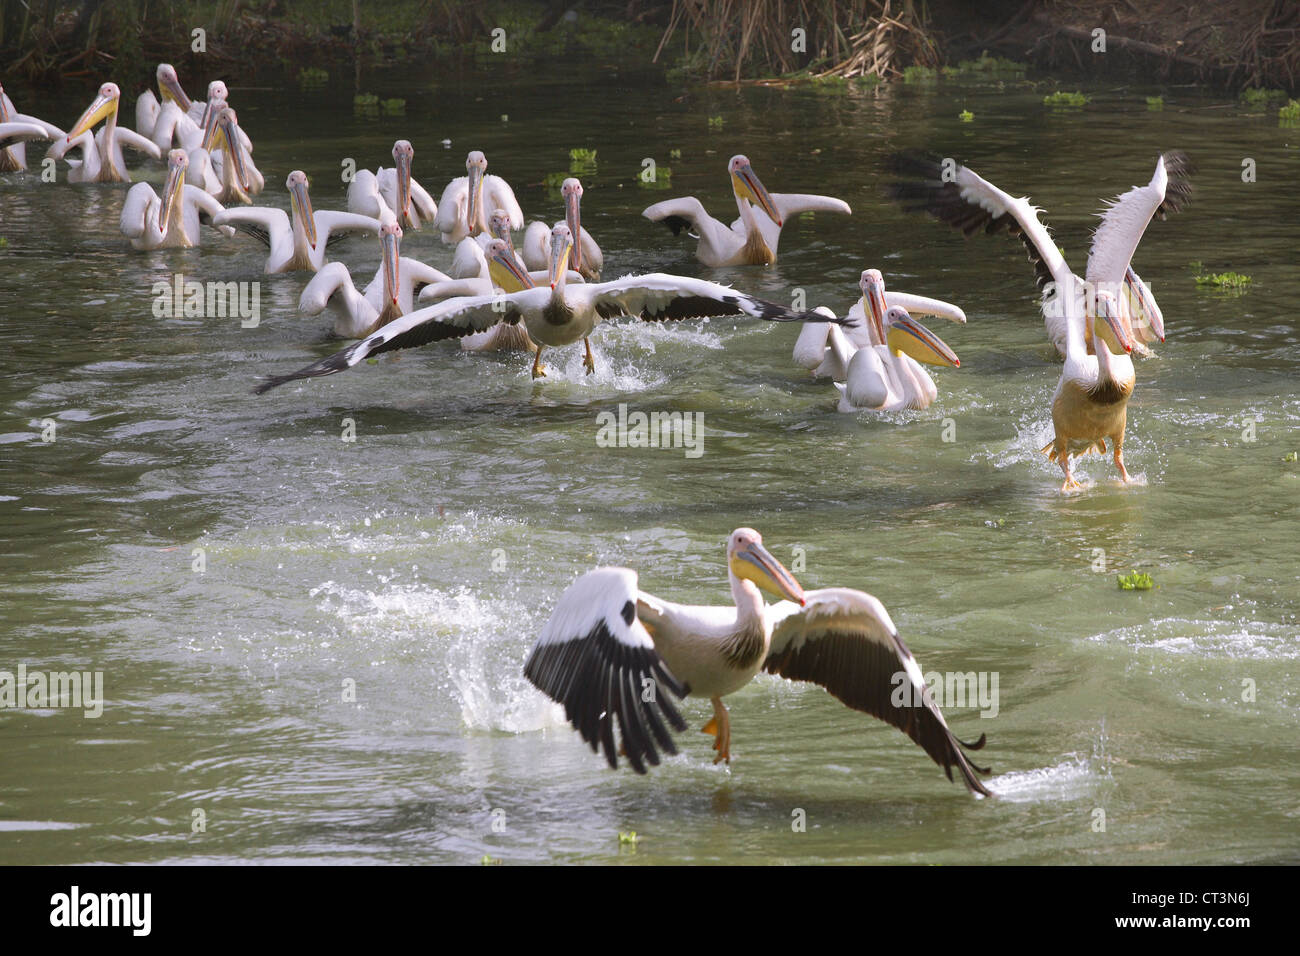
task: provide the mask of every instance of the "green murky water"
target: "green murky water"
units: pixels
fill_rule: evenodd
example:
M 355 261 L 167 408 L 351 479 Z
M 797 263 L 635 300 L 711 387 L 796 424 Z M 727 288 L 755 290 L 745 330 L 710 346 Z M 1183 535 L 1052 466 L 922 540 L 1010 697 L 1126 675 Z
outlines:
M 1143 89 L 1094 89 L 1086 111 L 1047 112 L 1039 88 L 946 85 L 830 95 L 802 90 L 697 91 L 641 85 L 605 69 L 565 86 L 521 73 L 415 90 L 395 75 L 372 87 L 408 99 L 406 118 L 356 119 L 346 97 L 230 85 L 269 185 L 262 201 L 285 206 L 284 175 L 306 169 L 318 209 L 343 205 L 342 158 L 378 166 L 398 136 L 414 142 L 416 175 L 437 195 L 475 147 L 514 185 L 529 218 L 559 219 L 560 199 L 540 185 L 578 147 L 597 148 L 597 168 L 585 174 L 584 222 L 605 249 L 607 277 L 657 269 L 721 279 L 763 296 L 848 309 L 862 268 L 880 267 L 893 287 L 962 304 L 970 324 L 937 328 L 964 364 L 935 374 L 941 397 L 929 410 L 880 417 L 838 415 L 833 388 L 792 365 L 793 328 L 715 321 L 670 326 L 609 323 L 594 336 L 599 374 L 584 376 L 578 347 L 549 353 L 551 376 L 534 385 L 523 355 L 473 356 L 442 346 L 256 397 L 254 381 L 328 353 L 327 320 L 295 313 L 304 274 L 263 277 L 257 244 L 206 234 L 202 250 L 133 253 L 117 229 L 124 188 L 0 180 L 0 669 L 102 671 L 106 701 L 98 719 L 70 709 L 0 710 L 0 861 L 18 863 L 217 861 L 539 862 L 1291 862 L 1300 857 L 1300 465 L 1282 459 L 1300 448 L 1297 329 L 1300 133 L 1187 89 L 1166 90 L 1164 112 L 1146 112 Z M 643 588 L 681 601 L 725 601 L 724 536 L 752 524 L 787 564 L 802 547 L 804 586 L 860 586 L 883 599 L 925 670 L 997 673 L 997 716 L 971 706 L 947 709 L 959 736 L 986 734 L 997 800 L 972 800 L 897 731 L 843 707 L 819 689 L 762 677 L 732 699 L 734 766 L 714 768 L 705 736 L 682 734 L 682 753 L 644 778 L 605 769 L 519 671 L 560 590 L 597 562 L 637 567 Z M 1163 305 L 1170 339 L 1140 364 L 1125 453 L 1136 484 L 1118 487 L 1107 462 L 1086 461 L 1087 492 L 1063 498 L 1058 471 L 1041 457 L 1056 377 L 1022 249 L 1003 237 L 964 240 L 926 218 L 906 216 L 881 200 L 882 158 L 900 147 L 961 158 L 997 184 L 1042 204 L 1068 259 L 1080 272 L 1099 200 L 1148 179 L 1157 153 L 1178 146 L 1200 165 L 1191 208 L 1150 230 L 1134 262 Z M 698 194 L 719 215 L 730 207 L 725 161 L 745 151 L 770 190 L 824 192 L 849 200 L 855 215 L 792 223 L 775 269 L 703 270 L 688 243 L 639 218 L 642 207 L 673 194 Z M 150 286 L 179 272 L 196 279 L 261 280 L 262 322 L 154 317 Z M 704 413 L 705 453 L 597 447 L 597 415 L 623 401 L 632 409 Z M 1238 298 L 1196 288 L 1191 260 L 1254 277 Z M 429 233 L 409 234 L 402 251 L 445 268 L 451 252 Z M 18 105 L 66 126 L 85 103 L 72 97 Z M 637 187 L 644 158 L 672 168 L 671 192 Z M 338 256 L 369 275 L 377 250 L 358 238 Z M 1147 570 L 1157 589 L 1121 593 L 1115 573 Z M 1242 158 L 1257 160 L 1258 183 L 1241 183 Z M 704 723 L 708 702 L 688 703 L 690 721 Z M 626 829 L 643 837 L 634 852 L 618 843 Z

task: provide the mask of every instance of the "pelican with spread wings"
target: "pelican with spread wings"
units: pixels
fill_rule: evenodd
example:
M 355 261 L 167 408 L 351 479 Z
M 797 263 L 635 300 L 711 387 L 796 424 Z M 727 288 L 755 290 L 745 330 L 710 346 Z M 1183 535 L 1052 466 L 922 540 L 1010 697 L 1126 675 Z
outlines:
M 965 751 L 983 748 L 986 736 L 968 744 L 954 736 L 928 689 L 921 670 L 879 599 L 859 590 L 837 587 L 806 591 L 765 547 L 757 530 L 739 528 L 730 535 L 726 549 L 732 605 L 704 606 L 677 604 L 640 590 L 635 570 L 606 566 L 580 576 L 561 596 L 524 665 L 525 677 L 565 708 L 567 718 L 594 751 L 602 751 L 611 768 L 623 755 L 638 774 L 660 762 L 660 752 L 677 753 L 670 731 L 687 727 L 673 701 L 687 696 L 710 697 L 714 713 L 702 731 L 714 735 L 715 762 L 730 762 L 731 720 L 722 698 L 748 685 L 760 672 L 820 684 L 846 705 L 895 726 L 926 751 L 951 779 L 954 766 L 970 792 L 989 795 L 978 775 L 990 772 L 971 763 Z M 785 600 L 767 605 L 763 591 Z

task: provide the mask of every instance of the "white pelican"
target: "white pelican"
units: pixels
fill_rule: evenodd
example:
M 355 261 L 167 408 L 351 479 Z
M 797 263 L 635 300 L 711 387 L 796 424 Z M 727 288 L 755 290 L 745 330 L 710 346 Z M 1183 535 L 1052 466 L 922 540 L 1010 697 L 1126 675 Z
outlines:
M 775 263 L 780 233 L 785 221 L 793 216 L 807 211 L 852 214 L 848 204 L 832 197 L 816 195 L 768 193 L 743 155 L 736 155 L 729 160 L 728 169 L 740 217 L 729 227 L 708 215 L 699 200 L 694 197 L 672 199 L 657 203 L 644 210 L 643 215 L 653 221 L 663 221 L 676 236 L 685 227 L 692 236 L 698 237 L 697 258 L 709 267 L 754 264 L 765 265 Z
M 748 685 L 760 671 L 821 685 L 850 708 L 869 714 L 902 730 L 951 776 L 954 765 L 971 792 L 989 795 L 976 774 L 990 771 L 972 764 L 963 749 L 982 749 L 986 736 L 967 744 L 953 735 L 928 689 L 921 670 L 878 598 L 850 588 L 827 588 L 805 592 L 785 567 L 763 547 L 759 533 L 743 527 L 729 535 L 726 550 L 733 606 L 680 605 L 639 590 L 636 571 L 618 567 L 601 567 L 578 578 L 562 595 L 524 665 L 525 677 L 566 709 L 566 716 L 583 738 L 615 768 L 621 754 L 638 774 L 659 763 L 659 749 L 675 755 L 676 748 L 665 722 L 680 731 L 687 726 L 672 701 L 689 695 L 711 698 L 714 715 L 701 731 L 715 735 L 716 762 L 730 762 L 730 718 L 722 698 Z M 773 606 L 765 602 L 762 591 L 787 598 Z
M 162 151 L 146 137 L 117 125 L 120 91 L 115 83 L 109 82 L 101 86 L 97 97 L 67 134 L 50 148 L 47 155 L 57 159 L 62 159 L 70 148 L 80 148 L 81 160 L 67 159 L 71 168 L 68 174 L 68 182 L 130 182 L 122 150 L 123 145 L 144 153 L 155 159 L 162 160 Z M 104 127 L 93 135 L 90 131 L 103 119 Z
M 416 285 L 450 281 L 445 274 L 412 258 L 400 256 L 400 242 L 403 232 L 390 211 L 386 211 L 386 218 L 378 233 L 381 249 L 381 263 L 374 276 L 361 294 L 357 292 L 346 267 L 338 261 L 325 264 L 310 281 L 300 296 L 299 311 L 311 315 L 319 314 L 328 304 L 337 312 L 333 332 L 343 338 L 362 338 L 399 317 L 412 311 Z
M 66 136 L 64 131 L 32 115 L 19 113 L 0 85 L 0 173 L 26 170 L 26 143 L 35 140 L 55 142 Z
M 885 289 L 883 277 L 877 269 L 862 272 L 859 285 L 862 295 L 848 313 L 850 318 L 866 320 L 871 315 L 875 322 L 864 321 L 849 328 L 840 338 L 847 336 L 845 344 L 852 350 L 863 347 L 885 345 L 879 336 L 879 327 L 888 308 L 898 307 L 912 313 L 937 316 L 963 325 L 966 321 L 965 313 L 960 307 L 937 299 Z M 832 335 L 831 324 L 809 322 L 802 327 L 793 350 L 794 362 L 812 372 L 815 377 L 828 377 L 842 382 L 847 374 L 847 359 L 841 358 L 843 347 L 831 348 L 829 339 Z M 875 292 L 881 293 L 884 297 L 875 296 Z
M 161 199 L 148 183 L 137 183 L 128 191 L 120 219 L 120 230 L 129 237 L 134 248 L 144 250 L 164 248 L 186 248 L 200 246 L 201 221 L 209 221 L 224 208 L 217 200 L 198 187 L 186 184 L 185 176 L 189 161 L 185 151 L 176 149 L 169 152 L 168 172 Z
M 368 170 L 358 170 L 348 188 L 348 208 L 350 212 L 382 219 L 382 211 L 386 209 L 393 212 L 403 229 L 420 229 L 424 221 L 431 221 L 436 217 L 437 205 L 424 187 L 412 177 L 413 146 L 406 140 L 397 140 L 391 150 L 396 165 L 392 169 L 380 167 L 373 173 Z
M 342 372 L 372 355 L 397 349 L 409 348 L 488 329 L 498 323 L 523 324 L 539 348 L 533 366 L 533 378 L 545 376 L 539 362 L 542 346 L 559 346 L 585 339 L 600 320 L 623 315 L 639 316 L 646 320 L 680 319 L 743 314 L 772 321 L 806 321 L 813 313 L 798 313 L 720 285 L 688 277 L 660 274 L 634 276 L 608 282 L 568 285 L 566 267 L 573 239 L 563 222 L 552 231 L 555 239 L 549 287 L 526 289 L 519 292 L 450 299 L 402 317 L 358 343 L 295 372 L 267 379 L 255 389 L 259 394 L 288 381 Z M 502 242 L 492 260 L 517 275 L 522 272 L 513 256 L 507 253 Z M 589 372 L 595 367 L 588 343 L 586 364 Z
M 580 181 L 573 176 L 564 180 L 561 190 L 566 212 L 565 223 L 576 238 L 574 247 L 571 268 L 590 281 L 598 281 L 603 265 L 603 255 L 599 247 L 586 229 L 581 226 L 580 215 L 580 201 L 584 191 Z M 523 260 L 528 269 L 538 270 L 548 268 L 550 253 L 550 229 L 542 221 L 534 221 L 526 229 L 521 250 Z
M 136 131 L 152 140 L 155 128 L 163 106 L 169 102 L 178 106 L 182 113 L 189 116 L 197 123 L 201 117 L 201 112 L 195 109 L 193 103 L 180 84 L 176 70 L 171 64 L 160 63 L 156 69 L 156 79 L 161 100 L 152 91 L 147 89 L 137 98 L 135 111 L 136 119 Z
M 524 222 L 523 214 L 511 188 L 501 177 L 486 174 L 487 161 L 482 151 L 473 151 L 468 154 L 466 162 L 467 176 L 453 179 L 444 190 L 433 221 L 445 244 L 455 245 L 467 236 L 474 236 L 489 229 L 485 218 L 487 209 L 503 209 L 509 214 L 512 229 L 522 229 Z
M 199 147 L 189 151 L 190 165 L 187 181 L 214 196 L 223 204 L 252 204 L 251 195 L 259 194 L 264 190 L 265 180 L 242 145 L 239 135 L 238 119 L 235 111 L 215 101 L 206 122 L 203 142 Z
M 289 215 L 280 209 L 255 206 L 225 210 L 214 217 L 214 224 L 232 226 L 257 238 L 268 246 L 270 250 L 265 269 L 267 273 L 298 271 L 318 271 L 324 263 L 329 240 L 347 232 L 377 234 L 381 224 L 375 219 L 350 213 L 331 211 L 313 211 L 308 192 L 308 179 L 303 171 L 295 170 L 287 177 L 286 186 L 290 193 L 291 209 Z
M 895 157 L 899 172 L 920 174 L 925 180 L 893 184 L 889 194 L 914 209 L 923 209 L 969 235 L 980 229 L 991 233 L 1004 226 L 1024 241 L 1043 289 L 1042 308 L 1050 339 L 1064 336 L 1065 364 L 1051 405 L 1055 439 L 1042 449 L 1064 472 L 1063 492 L 1079 488 L 1068 460 L 1093 450 L 1105 453 L 1107 438 L 1112 442 L 1114 463 L 1123 482 L 1130 481 L 1122 456 L 1127 404 L 1135 385 L 1135 371 L 1129 354 L 1135 342 L 1120 297 L 1132 255 L 1153 216 L 1179 210 L 1190 196 L 1190 165 L 1183 153 L 1169 152 L 1158 158 L 1154 177 L 1146 187 L 1135 187 L 1112 202 L 1103 213 L 1089 252 L 1087 284 L 1071 271 L 1048 230 L 1026 198 L 1014 199 L 964 166 L 958 167 L 954 177 L 942 177 L 939 165 L 912 157 Z M 1095 308 L 1089 307 L 1089 286 L 1095 292 Z
M 489 264 L 485 251 L 494 238 L 505 242 L 522 266 L 523 262 L 514 247 L 511 232 L 511 222 L 509 213 L 502 209 L 495 209 L 488 219 L 488 230 L 473 236 L 467 236 L 457 244 L 450 273 L 454 279 L 489 279 Z M 543 268 L 549 268 L 549 260 Z

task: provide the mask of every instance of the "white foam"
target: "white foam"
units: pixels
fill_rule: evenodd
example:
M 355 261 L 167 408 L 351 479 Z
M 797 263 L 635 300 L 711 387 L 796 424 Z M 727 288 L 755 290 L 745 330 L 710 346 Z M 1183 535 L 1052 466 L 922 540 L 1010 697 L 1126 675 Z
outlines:
M 1248 619 L 1235 621 L 1183 619 L 1170 617 L 1101 633 L 1087 639 L 1092 642 L 1124 645 L 1137 650 L 1149 650 L 1165 654 L 1244 659 L 1300 660 L 1300 628 Z
M 987 788 L 999 798 L 1013 802 L 1033 802 L 1076 799 L 1083 796 L 1093 788 L 1101 775 L 1095 772 L 1090 760 L 1077 756 L 1072 759 L 1050 767 L 1004 774 L 996 777 L 986 783 Z

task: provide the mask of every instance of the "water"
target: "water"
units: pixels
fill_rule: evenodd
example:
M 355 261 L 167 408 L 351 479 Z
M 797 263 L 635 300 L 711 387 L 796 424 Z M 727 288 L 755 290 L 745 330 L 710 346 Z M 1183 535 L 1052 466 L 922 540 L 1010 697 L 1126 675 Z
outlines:
M 540 186 L 575 147 L 598 148 L 597 171 L 585 175 L 584 222 L 606 251 L 606 277 L 659 269 L 720 279 L 769 298 L 848 310 L 861 268 L 881 267 L 890 286 L 962 304 L 970 324 L 935 326 L 964 364 L 935 374 L 941 397 L 929 410 L 877 417 L 837 415 L 835 391 L 792 365 L 795 329 L 721 320 L 670 325 L 609 323 L 594 336 L 598 374 L 583 375 L 580 347 L 548 352 L 549 377 L 534 384 L 523 355 L 477 356 L 437 346 L 254 397 L 252 384 L 333 351 L 325 319 L 295 313 L 305 274 L 262 277 L 259 246 L 206 233 L 201 250 L 134 253 L 116 230 L 124 189 L 0 179 L 0 362 L 1 669 L 103 671 L 107 702 L 98 720 L 64 709 L 0 711 L 0 862 L 15 863 L 271 861 L 518 862 L 1291 862 L 1300 857 L 1298 465 L 1282 458 L 1300 448 L 1295 258 L 1300 202 L 1289 183 L 1300 133 L 1188 89 L 1167 90 L 1164 112 L 1146 112 L 1143 89 L 1095 88 L 1086 112 L 1046 112 L 1040 87 L 897 85 L 877 93 L 681 91 L 600 71 L 541 83 L 524 73 L 427 83 L 391 75 L 374 91 L 408 98 L 406 118 L 359 119 L 343 96 L 232 86 L 275 205 L 289 169 L 308 171 L 317 209 L 342 206 L 341 159 L 386 164 L 395 137 L 415 143 L 415 174 L 437 195 L 474 147 L 514 186 L 529 218 L 559 219 L 560 199 Z M 682 752 L 646 777 L 606 770 L 519 671 L 557 595 L 578 573 L 605 562 L 638 568 L 644 589 L 681 601 L 725 601 L 724 537 L 738 525 L 755 525 L 784 562 L 805 550 L 804 586 L 859 586 L 882 598 L 926 671 L 998 672 L 999 713 L 948 709 L 959 736 L 987 735 L 995 800 L 972 800 L 896 730 L 845 708 L 818 688 L 762 677 L 731 699 L 734 765 L 713 767 L 707 737 L 681 734 Z M 1134 263 L 1159 297 L 1171 333 L 1156 358 L 1140 362 L 1125 451 L 1135 484 L 1119 487 L 1107 460 L 1085 459 L 1086 492 L 1062 497 L 1059 472 L 1036 451 L 1050 438 L 1050 400 L 1057 378 L 1022 249 L 1006 237 L 962 238 L 882 201 L 882 159 L 897 148 L 931 148 L 1038 202 L 1078 272 L 1099 201 L 1148 178 L 1158 151 L 1179 146 L 1200 164 L 1192 206 L 1150 229 Z M 704 270 L 689 243 L 638 216 L 651 201 L 693 193 L 719 216 L 731 206 L 724 163 L 744 151 L 770 190 L 832 193 L 852 203 L 854 215 L 791 223 L 774 269 Z M 198 279 L 261 280 L 262 322 L 153 317 L 151 285 L 179 271 Z M 632 409 L 704 413 L 705 453 L 597 447 L 597 414 L 623 402 Z M 1242 297 L 1197 289 L 1189 261 L 1254 277 Z M 444 268 L 451 256 L 433 234 L 408 234 L 402 251 Z M 18 104 L 66 126 L 85 104 L 79 97 Z M 369 276 L 377 259 L 373 241 L 352 239 L 338 256 Z M 671 191 L 636 186 L 644 157 L 672 169 Z M 1114 576 L 1135 567 L 1152 574 L 1156 590 L 1121 593 Z M 1258 161 L 1258 183 L 1241 183 L 1242 158 Z M 708 702 L 689 701 L 693 728 L 707 719 Z

